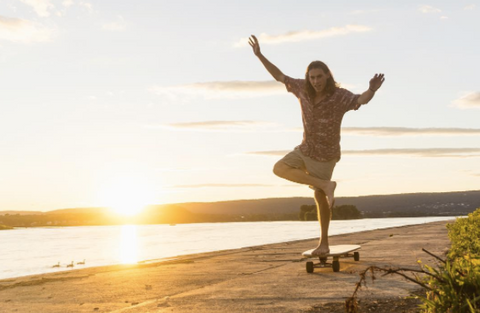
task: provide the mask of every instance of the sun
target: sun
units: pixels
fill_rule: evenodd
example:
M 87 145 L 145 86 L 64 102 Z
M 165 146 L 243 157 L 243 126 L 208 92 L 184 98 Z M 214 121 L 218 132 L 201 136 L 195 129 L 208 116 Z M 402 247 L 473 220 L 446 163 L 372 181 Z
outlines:
M 130 174 L 116 177 L 106 184 L 105 189 L 102 193 L 103 202 L 110 208 L 118 214 L 125 216 L 132 216 L 136 215 L 142 211 L 146 205 L 154 203 L 154 191 L 153 184 L 144 177 Z

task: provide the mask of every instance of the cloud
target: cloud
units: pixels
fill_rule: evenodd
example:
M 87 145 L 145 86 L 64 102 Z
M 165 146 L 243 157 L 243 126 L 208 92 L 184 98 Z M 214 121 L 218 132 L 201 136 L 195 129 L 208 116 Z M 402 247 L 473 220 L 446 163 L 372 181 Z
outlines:
M 393 137 L 408 136 L 476 136 L 480 135 L 480 128 L 417 128 L 395 127 L 342 127 L 342 135 L 353 136 Z M 280 125 L 271 122 L 251 121 L 203 121 L 201 122 L 177 123 L 158 125 L 147 125 L 146 128 L 158 128 L 174 130 L 194 130 L 217 131 L 239 130 L 252 131 L 277 132 L 303 132 L 303 127 L 285 128 Z
M 346 127 L 342 129 L 342 135 L 377 136 L 455 136 L 476 135 L 480 135 L 480 129 L 464 128 L 414 128 L 392 127 Z
M 418 148 L 416 149 L 381 149 L 359 150 L 346 150 L 342 151 L 342 155 L 371 156 L 399 156 L 422 157 L 434 157 L 457 158 L 480 157 L 480 148 Z M 290 150 L 278 150 L 276 151 L 265 151 L 247 152 L 246 155 L 274 156 L 277 157 L 286 155 Z
M 27 20 L 16 18 L 9 18 L 0 16 L 0 40 L 5 40 L 18 43 L 23 43 L 46 42 L 51 41 L 55 34 L 55 30 L 51 29 L 45 27 L 40 24 L 32 22 Z
M 454 101 L 453 104 L 455 106 L 462 109 L 470 109 L 474 108 L 479 109 L 480 107 L 480 92 L 471 92 L 467 94 Z
M 92 4 L 88 2 L 80 1 L 78 5 L 85 8 L 90 12 L 93 12 L 93 8 Z
M 69 7 L 73 5 L 74 4 L 73 0 L 64 0 L 62 3 L 63 6 L 65 7 Z
M 342 127 L 342 135 L 359 136 L 391 137 L 404 136 L 475 136 L 480 135 L 480 128 L 417 128 L 395 127 Z M 297 128 L 282 129 L 283 132 L 303 132 L 303 127 L 295 127 Z
M 275 81 L 225 81 L 223 82 L 206 82 L 175 86 L 155 86 L 149 89 L 150 91 L 158 95 L 165 96 L 174 100 L 180 98 L 184 98 L 188 99 L 198 97 L 203 97 L 207 99 L 230 98 L 247 98 L 252 97 L 273 95 L 285 93 L 285 89 L 284 85 Z
M 474 10 L 476 8 L 476 4 L 471 4 L 466 6 L 465 5 L 464 10 Z
M 46 17 L 50 16 L 50 12 L 48 11 L 55 9 L 55 7 L 51 2 L 51 0 L 18 0 L 21 2 L 27 5 L 32 7 L 37 14 L 38 15 L 42 17 Z
M 384 149 L 362 150 L 349 150 L 343 151 L 343 155 L 382 155 L 386 156 L 390 155 L 397 156 L 403 156 L 426 157 L 444 157 L 453 158 L 451 157 L 459 158 L 476 157 L 480 157 L 480 148 L 417 148 L 415 149 Z
M 174 188 L 216 188 L 220 187 L 225 188 L 229 188 L 250 187 L 271 187 L 275 186 L 276 187 L 278 185 L 264 184 L 196 184 L 192 185 L 175 185 L 171 187 Z
M 274 127 L 276 124 L 267 122 L 253 121 L 203 121 L 201 122 L 175 123 L 162 125 L 158 126 L 147 126 L 147 128 L 162 128 L 172 130 L 185 131 L 222 131 L 220 132 L 229 131 L 259 131 L 259 129 L 265 129 Z
M 106 23 L 102 25 L 102 29 L 108 31 L 123 31 L 126 29 L 126 25 L 123 17 L 119 15 L 117 18 L 117 21 L 115 22 Z
M 269 156 L 283 156 L 292 151 L 290 150 L 274 150 L 270 151 L 258 151 L 248 152 L 245 154 L 250 155 Z
M 355 10 L 350 12 L 349 14 L 352 15 L 356 15 L 372 13 L 377 13 L 381 11 L 380 9 L 373 9 L 369 10 Z
M 185 167 L 181 168 L 177 167 L 164 167 L 162 168 L 156 168 L 155 171 L 158 172 L 194 172 L 201 171 L 224 170 L 226 169 L 218 168 L 214 168 L 216 169 L 204 167 Z
M 421 5 L 418 10 L 421 12 L 426 14 L 431 13 L 440 13 L 441 11 L 440 9 L 427 5 Z
M 306 30 L 297 31 L 293 31 L 278 35 L 271 35 L 264 33 L 260 34 L 257 38 L 259 39 L 260 44 L 278 44 L 292 42 L 297 42 L 314 40 L 323 38 L 340 36 L 347 35 L 353 33 L 367 32 L 373 30 L 370 27 L 362 25 L 347 25 L 343 27 L 333 27 L 328 29 L 316 31 Z M 248 45 L 248 38 L 242 38 L 234 44 L 233 47 L 242 47 Z
M 126 25 L 124 24 L 119 23 L 115 22 L 110 22 L 112 23 L 106 23 L 102 25 L 102 29 L 108 31 L 123 31 L 126 29 Z
M 131 60 L 127 57 L 95 57 L 90 59 L 89 59 L 87 64 L 90 65 L 100 66 L 111 67 L 126 66 L 124 65 L 130 61 Z
M 468 176 L 479 177 L 480 177 L 480 172 L 475 171 L 471 170 L 464 170 L 460 171 L 460 172 Z

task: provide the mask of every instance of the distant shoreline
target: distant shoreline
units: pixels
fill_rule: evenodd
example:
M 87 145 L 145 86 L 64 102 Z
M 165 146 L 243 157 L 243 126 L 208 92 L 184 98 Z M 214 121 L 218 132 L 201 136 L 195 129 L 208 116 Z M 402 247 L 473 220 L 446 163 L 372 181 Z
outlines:
M 0 230 L 28 229 L 41 228 L 51 229 L 56 228 L 63 229 L 61 228 L 80 227 L 100 227 L 117 226 L 134 225 L 138 226 L 157 225 L 165 225 L 173 227 L 177 225 L 200 224 L 234 223 L 250 223 L 277 222 L 313 222 L 311 221 L 306 221 L 290 219 L 282 220 L 249 220 L 227 221 L 213 221 L 191 222 L 166 223 L 127 223 L 109 224 L 105 224 L 63 225 L 49 225 L 27 226 L 12 226 L 0 225 Z M 365 217 L 357 219 L 332 219 L 332 221 L 346 221 L 351 220 L 374 219 L 397 218 L 419 218 L 442 217 L 449 217 L 456 218 L 462 216 L 467 216 L 466 215 L 429 215 L 407 216 L 400 216 L 378 217 Z

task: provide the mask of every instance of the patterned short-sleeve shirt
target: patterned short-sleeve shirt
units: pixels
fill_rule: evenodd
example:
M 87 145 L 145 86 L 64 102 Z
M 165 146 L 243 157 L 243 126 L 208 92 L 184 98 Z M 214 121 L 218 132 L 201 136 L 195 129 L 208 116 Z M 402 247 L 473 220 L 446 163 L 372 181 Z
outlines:
M 284 82 L 288 92 L 293 93 L 299 100 L 301 107 L 304 130 L 302 143 L 297 147 L 303 154 L 317 161 L 324 161 L 339 160 L 341 155 L 340 148 L 340 139 L 341 123 L 344 115 L 347 111 L 356 110 L 361 106 L 357 102 L 359 95 L 342 88 L 336 88 L 333 94 L 314 104 L 309 98 L 305 90 L 305 79 L 296 79 L 286 76 Z

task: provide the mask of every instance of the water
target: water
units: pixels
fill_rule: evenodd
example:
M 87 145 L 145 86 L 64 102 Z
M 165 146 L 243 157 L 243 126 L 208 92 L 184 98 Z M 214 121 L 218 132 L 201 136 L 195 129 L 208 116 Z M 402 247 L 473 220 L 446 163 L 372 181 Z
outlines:
M 74 269 L 119 264 L 126 264 L 190 254 L 246 247 L 311 238 L 319 238 L 319 222 L 289 222 L 213 223 L 166 225 L 85 226 L 81 227 L 49 228 L 18 228 L 14 230 L 0 231 L 0 279 L 69 270 L 66 266 L 74 261 Z M 453 220 L 453 217 L 422 217 L 420 218 L 393 218 L 332 221 L 330 227 L 330 236 L 348 233 L 407 225 L 421 224 L 436 221 Z M 52 268 L 57 262 L 61 262 L 59 268 Z M 85 265 L 76 264 L 85 260 Z

